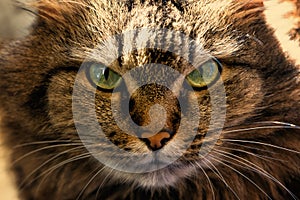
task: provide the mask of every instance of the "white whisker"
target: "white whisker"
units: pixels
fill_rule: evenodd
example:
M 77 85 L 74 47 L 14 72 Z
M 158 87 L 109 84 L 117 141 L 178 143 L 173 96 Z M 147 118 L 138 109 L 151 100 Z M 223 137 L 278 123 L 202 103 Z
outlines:
M 12 165 L 14 165 L 18 162 L 31 155 L 35 153 L 37 153 L 41 151 L 50 149 L 60 147 L 76 146 L 79 146 L 79 144 L 74 144 L 70 143 L 72 144 L 61 144 L 48 146 L 37 149 L 34 150 L 29 152 L 22 156 L 12 162 Z
M 238 200 L 240 200 L 239 196 L 236 193 L 230 185 L 229 187 L 229 185 L 225 180 L 221 173 L 213 163 L 209 160 L 203 156 L 202 155 L 203 161 L 203 163 L 216 174 L 219 179 L 224 183 L 227 188 L 229 188 L 229 189 L 234 195 Z M 212 167 L 212 168 L 210 167 L 211 165 Z
M 45 144 L 58 143 L 64 143 L 71 144 L 69 143 L 76 144 L 81 144 L 80 140 L 77 140 L 79 141 L 75 143 L 75 141 L 69 140 L 50 140 L 48 141 L 42 141 L 32 142 L 20 144 L 21 145 L 17 145 L 13 148 L 21 148 L 26 146 L 35 145 Z
M 72 148 L 59 153 L 59 154 L 56 155 L 49 159 L 45 162 L 44 162 L 38 167 L 25 177 L 21 184 L 21 185 L 25 184 L 26 181 L 40 169 L 52 161 L 61 156 L 65 154 L 75 150 L 84 148 L 83 146 L 79 146 L 79 147 Z
M 223 149 L 231 150 L 239 152 L 245 153 L 249 155 L 251 155 L 255 157 L 260 158 L 263 160 L 270 162 L 277 161 L 283 162 L 287 162 L 287 161 L 279 159 L 278 159 L 271 157 L 259 154 L 256 154 L 245 150 L 237 149 L 228 147 L 218 146 Z
M 298 129 L 300 129 L 300 126 L 297 126 L 297 125 L 285 122 L 275 121 L 264 121 L 260 122 L 256 122 L 256 123 L 261 124 L 274 124 L 287 126 L 294 127 Z
M 272 154 L 276 154 L 274 155 L 278 154 L 278 153 L 264 149 L 251 146 L 240 144 L 232 142 L 228 142 L 228 141 L 225 143 L 240 147 L 247 149 L 254 150 L 267 153 Z M 220 145 L 219 145 L 219 147 L 224 147 Z M 232 148 L 235 149 L 237 148 Z
M 270 125 L 268 126 L 263 126 L 257 127 L 245 128 L 232 130 L 224 131 L 223 133 L 225 134 L 238 132 L 242 132 L 255 130 L 266 129 L 280 129 L 284 128 L 289 129 L 300 129 L 300 127 L 294 126 L 281 126 L 283 125 L 278 126 L 272 125 L 272 126 Z
M 279 146 L 266 143 L 254 141 L 246 140 L 229 139 L 227 138 L 225 139 L 223 138 L 219 139 L 223 141 L 236 142 L 247 143 L 252 144 L 256 144 L 263 145 L 274 148 L 287 151 L 290 152 L 298 154 L 300 154 L 300 152 L 292 149 L 284 148 L 286 147 L 281 147 Z
M 214 151 L 218 151 L 214 153 L 217 153 L 225 157 L 233 160 L 236 161 L 241 164 L 247 167 L 245 168 L 248 169 L 252 171 L 257 172 L 268 178 L 279 185 L 289 193 L 293 198 L 293 199 L 297 200 L 296 196 L 277 179 L 272 175 L 266 171 L 262 168 L 255 164 L 241 157 L 231 153 L 224 151 L 216 150 Z M 239 166 L 234 163 L 230 163 L 237 166 Z M 234 157 L 236 158 L 233 158 Z
M 210 186 L 212 193 L 213 199 L 215 200 L 216 198 L 215 197 L 215 193 L 213 187 L 213 185 L 209 177 L 205 171 L 202 167 L 202 166 L 197 163 L 195 164 L 201 169 L 207 180 Z
M 98 189 L 96 194 L 96 198 L 94 199 L 99 199 L 97 198 L 100 193 L 102 187 L 107 179 L 111 174 L 114 170 L 113 167 L 107 174 L 100 185 L 99 184 Z
M 217 162 L 218 162 L 229 168 L 237 173 L 243 177 L 251 183 L 265 195 L 268 199 L 272 200 L 272 198 L 260 187 L 252 180 L 248 177 L 236 169 L 234 167 L 230 166 L 222 161 L 218 160 L 218 158 L 217 158 L 212 155 L 210 155 L 211 158 Z
M 85 153 L 77 156 L 75 156 L 73 157 L 64 161 L 53 166 L 42 173 L 40 174 L 28 183 L 27 184 L 22 186 L 21 184 L 21 187 L 26 187 L 24 186 L 29 185 L 35 181 L 39 178 L 43 176 L 44 176 L 44 177 L 37 188 L 38 191 L 41 185 L 48 176 L 54 171 L 62 166 L 75 161 L 91 157 L 89 153 Z
M 76 199 L 77 200 L 79 200 L 83 194 L 84 192 L 94 179 L 106 168 L 106 166 L 102 166 L 100 170 L 97 169 L 90 173 L 91 174 L 95 172 L 96 171 L 97 171 L 90 179 L 83 188 L 80 192 Z

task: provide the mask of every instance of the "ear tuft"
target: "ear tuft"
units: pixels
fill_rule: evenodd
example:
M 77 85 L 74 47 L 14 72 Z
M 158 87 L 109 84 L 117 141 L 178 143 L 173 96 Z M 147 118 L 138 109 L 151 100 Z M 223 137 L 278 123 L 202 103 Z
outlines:
M 243 0 L 245 1 L 236 0 L 237 4 L 241 6 L 241 10 L 248 10 L 246 11 L 253 10 L 263 10 L 264 8 L 264 1 L 262 0 Z
M 264 3 L 263 0 L 247 0 L 246 3 L 246 8 L 250 9 L 255 8 L 260 8 L 264 7 Z

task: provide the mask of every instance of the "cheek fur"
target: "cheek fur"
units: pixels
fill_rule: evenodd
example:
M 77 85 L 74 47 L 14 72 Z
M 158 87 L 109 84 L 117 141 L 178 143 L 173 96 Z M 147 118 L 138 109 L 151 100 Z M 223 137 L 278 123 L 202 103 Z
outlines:
M 60 131 L 62 137 L 66 139 L 70 139 L 67 137 L 78 137 L 73 123 L 72 104 L 72 95 L 74 82 L 75 80 L 76 72 L 67 72 L 63 71 L 55 74 L 50 80 L 49 86 L 47 90 L 47 96 L 48 114 L 50 122 L 54 128 Z
M 224 71 L 222 77 L 223 78 L 226 91 L 227 104 L 226 117 L 227 122 L 224 126 L 232 126 L 240 124 L 246 119 L 256 115 L 256 113 L 260 108 L 260 104 L 263 100 L 264 96 L 263 87 L 262 89 L 263 82 L 262 78 L 259 76 L 259 72 L 257 70 L 248 68 L 245 69 L 237 67 L 233 68 L 224 68 Z

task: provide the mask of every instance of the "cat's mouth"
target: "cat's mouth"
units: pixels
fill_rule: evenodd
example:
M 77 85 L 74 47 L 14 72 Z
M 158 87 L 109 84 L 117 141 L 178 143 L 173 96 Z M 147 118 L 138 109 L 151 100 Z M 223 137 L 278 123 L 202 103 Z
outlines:
M 194 143 L 190 144 L 186 150 L 182 151 L 176 150 L 177 142 L 170 141 L 168 144 L 158 150 L 154 151 L 149 150 L 148 148 L 149 156 L 142 157 L 144 156 L 139 157 L 133 165 L 131 158 L 125 157 L 119 160 L 119 164 L 122 165 L 122 168 L 113 168 L 113 172 L 117 174 L 115 175 L 120 178 L 126 180 L 134 182 L 132 183 L 147 188 L 156 188 L 169 186 L 173 186 L 181 181 L 183 181 L 196 174 L 196 168 L 201 167 L 204 171 L 207 167 L 207 162 L 214 162 L 210 160 L 210 153 L 206 154 L 201 153 L 201 149 L 206 147 L 200 147 L 205 143 L 200 143 L 197 145 Z M 212 152 L 214 148 L 212 144 L 208 144 L 209 148 L 210 149 L 206 151 L 212 150 Z M 176 139 L 176 135 L 173 139 Z
M 207 147 L 201 147 L 203 143 L 199 142 L 198 144 L 194 143 L 180 146 L 177 142 L 169 141 L 168 144 L 154 151 L 148 147 L 144 147 L 148 151 L 137 152 L 129 151 L 125 154 L 116 154 L 110 157 L 112 164 L 107 166 L 118 171 L 133 173 L 137 174 L 152 173 L 158 172 L 162 170 L 165 171 L 172 171 L 178 168 L 185 168 L 188 166 L 193 166 L 195 162 L 200 163 L 206 155 L 209 150 Z M 210 149 L 214 146 L 208 142 L 207 145 Z M 157 135 L 151 137 L 165 137 L 164 133 L 163 136 Z M 158 141 L 152 141 L 153 143 Z
M 118 170 L 114 170 L 114 172 L 119 178 L 127 180 L 146 188 L 156 188 L 168 186 L 171 186 L 175 184 L 179 181 L 191 176 L 191 175 L 195 173 L 195 168 L 193 164 L 189 162 L 177 160 L 172 163 L 168 163 L 161 158 L 154 157 L 152 160 L 145 161 L 145 163 L 140 163 L 140 167 L 146 169 L 150 166 L 156 166 L 157 170 L 150 171 L 142 173 L 128 173 Z
M 158 169 L 166 167 L 170 165 L 173 165 L 171 164 L 175 162 L 170 162 L 170 161 L 166 156 L 162 155 L 157 152 L 153 152 L 152 156 L 148 159 L 146 159 L 142 161 L 139 163 L 141 167 L 148 168 L 150 164 L 151 165 L 152 165 Z

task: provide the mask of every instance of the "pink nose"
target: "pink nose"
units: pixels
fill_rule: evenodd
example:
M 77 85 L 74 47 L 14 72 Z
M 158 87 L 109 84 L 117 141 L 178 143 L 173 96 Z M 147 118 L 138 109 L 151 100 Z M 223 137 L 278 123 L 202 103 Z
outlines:
M 163 131 L 153 135 L 152 135 L 148 133 L 144 133 L 141 135 L 144 139 L 149 148 L 154 151 L 159 149 L 162 148 L 171 137 L 170 133 Z

